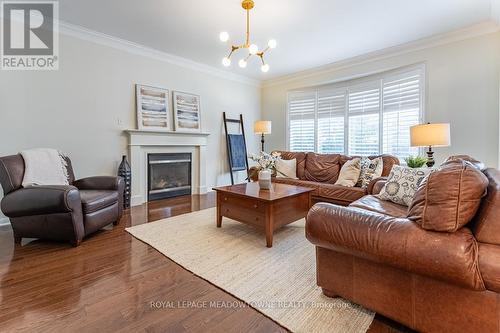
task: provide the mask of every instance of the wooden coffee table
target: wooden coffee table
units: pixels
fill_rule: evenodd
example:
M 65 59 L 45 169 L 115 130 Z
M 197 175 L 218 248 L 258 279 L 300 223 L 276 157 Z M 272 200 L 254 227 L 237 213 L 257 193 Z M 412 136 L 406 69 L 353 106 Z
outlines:
M 273 183 L 271 190 L 260 190 L 258 183 L 255 182 L 214 188 L 217 194 L 217 227 L 222 227 L 222 217 L 224 216 L 249 225 L 265 230 L 267 247 L 272 247 L 274 230 L 305 217 L 311 206 L 311 196 L 312 188 L 302 187 L 284 184 L 277 184 Z

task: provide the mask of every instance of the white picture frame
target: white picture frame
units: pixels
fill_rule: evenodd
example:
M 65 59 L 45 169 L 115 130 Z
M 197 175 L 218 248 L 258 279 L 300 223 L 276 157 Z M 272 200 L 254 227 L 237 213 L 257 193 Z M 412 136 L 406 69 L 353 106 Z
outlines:
M 136 103 L 137 123 L 137 127 L 139 130 L 164 131 L 172 131 L 172 126 L 170 114 L 170 94 L 168 89 L 146 85 L 136 84 Z
M 195 94 L 181 92 L 179 91 L 173 91 L 173 97 L 174 119 L 175 131 L 180 132 L 201 132 L 201 121 L 200 96 Z

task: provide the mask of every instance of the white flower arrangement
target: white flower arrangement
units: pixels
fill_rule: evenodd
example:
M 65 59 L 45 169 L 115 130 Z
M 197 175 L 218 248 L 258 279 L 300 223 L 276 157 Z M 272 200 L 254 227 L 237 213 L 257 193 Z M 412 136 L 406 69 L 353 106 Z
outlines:
M 277 152 L 274 152 L 270 154 L 265 152 L 261 152 L 260 154 L 251 154 L 250 158 L 259 164 L 261 170 L 269 170 L 276 171 L 276 164 L 277 160 L 281 158 L 281 154 Z

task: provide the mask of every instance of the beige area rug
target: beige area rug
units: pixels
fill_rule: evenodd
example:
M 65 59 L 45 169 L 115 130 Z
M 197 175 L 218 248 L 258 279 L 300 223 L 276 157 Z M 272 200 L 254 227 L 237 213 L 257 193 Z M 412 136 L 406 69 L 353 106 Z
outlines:
M 304 235 L 304 219 L 279 229 L 275 234 L 272 248 L 265 247 L 265 235 L 252 227 L 224 218 L 220 229 L 216 228 L 215 222 L 216 210 L 212 208 L 125 229 L 140 240 L 150 245 L 183 267 L 238 298 L 259 311 L 293 332 L 367 332 L 375 313 L 338 298 L 329 298 L 323 295 L 315 280 L 315 247 L 307 241 Z

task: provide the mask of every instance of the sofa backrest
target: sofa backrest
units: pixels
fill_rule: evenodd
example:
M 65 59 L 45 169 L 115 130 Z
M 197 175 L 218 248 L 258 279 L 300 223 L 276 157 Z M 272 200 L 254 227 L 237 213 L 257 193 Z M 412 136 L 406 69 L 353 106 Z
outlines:
M 5 195 L 22 187 L 22 183 L 24 176 L 25 169 L 25 165 L 23 157 L 20 154 L 0 157 L 0 183 L 2 186 Z M 67 156 L 65 159 L 67 164 L 68 178 L 69 185 L 73 183 L 75 179 L 74 174 L 72 167 L 71 161 Z
M 297 161 L 297 177 L 302 180 L 308 180 L 322 182 L 334 183 L 337 179 L 341 168 L 345 162 L 355 157 L 337 154 L 318 154 L 311 152 L 297 152 L 275 151 L 281 153 L 281 157 L 286 160 L 295 158 Z M 393 166 L 400 164 L 399 159 L 394 156 L 386 154 L 369 156 L 370 160 L 381 156 L 383 160 L 383 169 L 382 176 L 388 176 Z
M 500 245 L 500 170 L 494 169 L 485 169 L 484 173 L 488 179 L 489 183 L 486 197 L 482 199 L 480 208 L 473 221 L 473 231 L 476 238 L 480 242 Z

